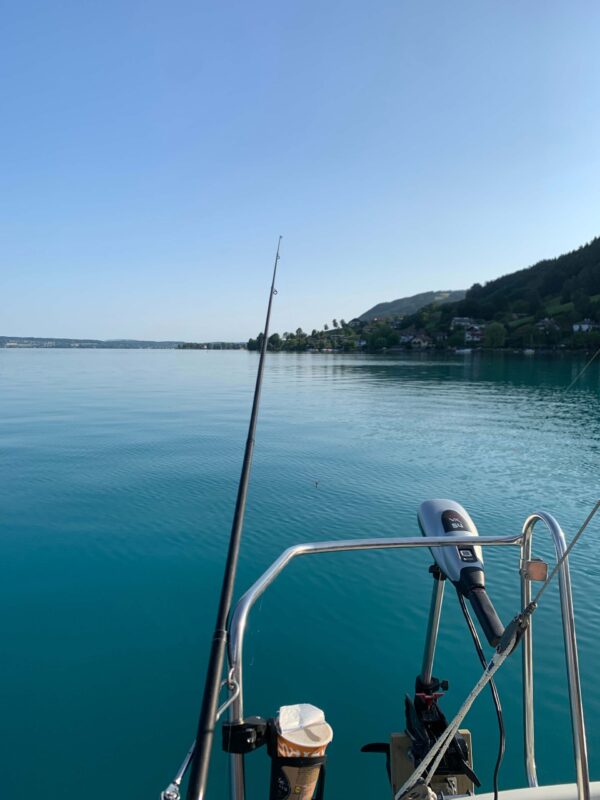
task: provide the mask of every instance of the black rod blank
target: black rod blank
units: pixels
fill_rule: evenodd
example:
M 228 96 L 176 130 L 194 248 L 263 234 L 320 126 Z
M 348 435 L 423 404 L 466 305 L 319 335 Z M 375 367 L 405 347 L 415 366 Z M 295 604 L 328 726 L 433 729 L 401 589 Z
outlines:
M 275 284 L 281 239 L 281 235 L 278 241 L 256 381 L 247 439 L 239 484 L 214 634 L 213 635 L 193 758 L 187 792 L 187 800 L 204 800 L 212 748 L 227 636 L 227 622 L 231 607 L 238 561 L 255 439 L 255 435 L 259 408 L 273 297 L 276 293 Z

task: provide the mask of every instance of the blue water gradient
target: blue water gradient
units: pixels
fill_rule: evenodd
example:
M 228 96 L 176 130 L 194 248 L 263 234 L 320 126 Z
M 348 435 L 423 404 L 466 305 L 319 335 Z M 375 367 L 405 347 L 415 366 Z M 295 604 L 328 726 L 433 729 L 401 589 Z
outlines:
M 0 350 L 0 518 L 1 532 L 0 741 L 2 795 L 12 800 L 126 797 L 130 800 L 154 799 L 170 779 L 193 737 L 246 432 L 258 358 L 246 352 Z M 483 534 L 517 532 L 528 513 L 542 508 L 556 515 L 570 538 L 600 493 L 598 472 L 600 437 L 599 370 L 596 364 L 565 394 L 584 361 L 507 355 L 402 358 L 275 354 L 269 357 L 238 581 L 238 594 L 289 544 L 302 540 L 417 534 L 416 510 L 423 498 L 451 497 L 466 505 Z M 284 703 L 311 702 L 324 708 L 335 732 L 328 775 L 329 797 L 388 797 L 383 758 L 359 753 L 361 745 L 403 728 L 403 699 L 419 670 L 430 591 L 427 551 L 322 555 L 294 562 L 252 613 L 246 648 L 246 711 L 267 716 Z M 543 783 L 574 780 L 557 586 L 553 586 L 536 615 L 537 761 Z M 571 556 L 592 776 L 600 780 L 600 693 L 596 681 L 600 614 L 599 521 Z M 444 708 L 452 716 L 481 670 L 452 592 L 448 591 L 434 673 L 451 681 Z M 506 663 L 498 679 L 509 734 L 502 787 L 523 783 L 519 656 Z M 518 551 L 502 549 L 487 552 L 489 590 L 505 620 L 519 607 Z M 498 738 L 491 699 L 484 695 L 467 718 L 475 736 L 475 767 L 489 789 Z M 260 751 L 248 759 L 249 798 L 266 798 L 268 758 Z M 217 754 L 211 774 L 211 797 L 225 797 L 224 756 Z M 534 546 L 538 555 L 551 555 L 549 541 L 540 533 Z

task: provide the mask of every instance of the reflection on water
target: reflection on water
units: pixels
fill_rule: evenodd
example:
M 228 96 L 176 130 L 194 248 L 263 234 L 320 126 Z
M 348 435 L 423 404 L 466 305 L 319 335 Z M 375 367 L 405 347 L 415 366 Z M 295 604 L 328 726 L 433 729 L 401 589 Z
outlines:
M 254 353 L 189 351 L 0 351 L 0 433 L 3 621 L 0 738 L 6 765 L 2 783 L 11 798 L 82 796 L 94 800 L 113 795 L 115 786 L 133 800 L 156 796 L 178 764 L 192 736 L 241 460 L 257 360 Z M 288 545 L 300 540 L 417 533 L 416 510 L 423 498 L 452 497 L 467 506 L 482 533 L 515 533 L 529 512 L 543 508 L 556 515 L 570 537 L 600 494 L 598 480 L 600 368 L 595 362 L 568 393 L 564 393 L 586 359 L 496 355 L 385 357 L 275 354 L 269 358 L 238 584 L 241 591 Z M 427 552 L 323 555 L 297 561 L 272 587 L 252 614 L 246 650 L 246 711 L 270 715 L 282 704 L 307 701 L 323 706 L 335 729 L 328 778 L 331 796 L 387 797 L 385 769 L 376 757 L 359 754 L 360 746 L 403 728 L 403 695 L 411 689 L 420 664 L 430 589 Z M 536 669 L 539 772 L 544 783 L 573 780 L 566 689 L 556 587 L 552 587 L 536 615 Z M 596 525 L 573 553 L 572 565 L 593 777 L 600 778 L 600 732 L 594 722 L 600 711 L 594 660 L 600 615 Z M 477 677 L 480 668 L 451 591 L 447 592 L 435 672 L 451 681 L 444 707 L 451 716 Z M 509 787 L 523 781 L 518 656 L 505 665 L 498 681 L 510 735 L 501 784 Z M 518 609 L 518 553 L 504 549 L 487 554 L 489 590 L 504 620 Z M 488 788 L 495 755 L 495 719 L 489 698 L 482 697 L 470 715 L 477 771 Z M 247 759 L 253 796 L 265 796 L 267 764 L 265 753 Z M 222 797 L 226 786 L 219 754 L 210 780 L 214 796 Z M 550 556 L 550 544 L 540 532 L 536 553 Z

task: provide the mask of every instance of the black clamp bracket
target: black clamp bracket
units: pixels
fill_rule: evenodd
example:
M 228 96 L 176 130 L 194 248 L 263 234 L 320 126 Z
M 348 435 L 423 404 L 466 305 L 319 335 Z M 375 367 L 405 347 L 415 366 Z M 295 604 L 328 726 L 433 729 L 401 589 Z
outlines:
M 434 580 L 442 581 L 446 581 L 446 576 L 442 571 L 438 565 L 435 561 L 428 569 L 428 572 L 433 575 Z
M 222 747 L 225 752 L 239 754 L 245 754 L 253 751 L 266 744 L 268 724 L 267 720 L 257 716 L 247 718 L 240 722 L 236 723 L 225 722 L 222 726 Z

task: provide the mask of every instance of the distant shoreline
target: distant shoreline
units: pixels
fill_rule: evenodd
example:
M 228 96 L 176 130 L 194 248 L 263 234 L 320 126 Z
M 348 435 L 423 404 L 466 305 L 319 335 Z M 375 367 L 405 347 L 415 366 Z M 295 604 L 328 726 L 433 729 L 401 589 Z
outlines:
M 269 356 L 317 356 L 340 355 L 355 357 L 408 357 L 422 358 L 447 356 L 518 355 L 528 358 L 538 356 L 569 356 L 578 355 L 584 357 L 588 357 L 599 351 L 581 349 L 565 348 L 558 350 L 542 349 L 489 348 L 455 349 L 435 349 L 409 350 L 392 349 L 377 351 L 344 351 L 340 350 L 318 351 L 269 351 Z
M 216 341 L 197 344 L 191 344 L 185 341 L 173 340 L 155 340 L 117 339 L 112 340 L 82 339 L 71 339 L 56 337 L 18 337 L 0 336 L 0 349 L 83 349 L 87 350 L 98 349 L 241 349 L 246 347 L 245 343 L 237 342 L 220 342 Z
M 576 356 L 582 359 L 588 359 L 598 353 L 600 364 L 600 353 L 591 349 L 534 349 L 496 348 L 456 349 L 411 349 L 391 349 L 372 352 L 366 350 L 347 352 L 341 350 L 301 351 L 269 351 L 269 358 L 285 356 L 343 356 L 351 358 L 372 358 L 428 360 L 438 358 L 518 356 L 525 358 L 572 358 Z M 183 348 L 170 346 L 135 346 L 131 345 L 89 346 L 72 347 L 68 346 L 46 347 L 42 345 L 27 345 L 8 347 L 0 344 L 0 350 L 19 351 L 46 350 L 79 351 L 117 350 L 121 351 L 142 350 L 169 350 L 181 352 L 194 350 L 203 352 L 232 351 L 260 354 L 245 347 L 222 347 L 218 346 L 206 347 Z
M 303 349 L 272 349 L 269 341 L 269 355 L 291 354 L 296 355 L 321 355 L 390 356 L 411 357 L 474 356 L 484 354 L 509 354 L 527 357 L 544 356 L 569 356 L 578 355 L 587 357 L 600 352 L 592 346 L 575 348 L 566 346 L 517 348 L 513 347 L 484 347 L 479 344 L 473 347 L 464 346 L 460 347 L 437 346 L 417 347 L 409 345 L 397 344 L 375 350 L 365 347 L 348 350 L 341 347 L 307 347 Z M 256 347 L 249 347 L 247 342 L 235 342 L 215 341 L 202 343 L 173 340 L 152 340 L 118 339 L 110 340 L 88 339 L 73 339 L 42 337 L 14 337 L 0 336 L 0 349 L 11 350 L 172 350 L 188 350 L 211 351 L 233 350 L 259 353 Z

